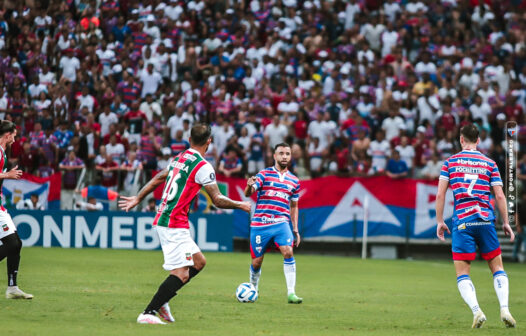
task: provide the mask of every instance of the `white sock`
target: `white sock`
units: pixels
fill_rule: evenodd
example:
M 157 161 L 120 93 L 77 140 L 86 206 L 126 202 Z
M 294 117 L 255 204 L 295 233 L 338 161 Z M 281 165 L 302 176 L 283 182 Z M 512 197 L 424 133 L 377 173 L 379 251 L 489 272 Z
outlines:
M 258 290 L 259 278 L 260 280 L 261 272 L 261 268 L 256 271 L 256 269 L 255 271 L 252 265 L 250 267 L 250 283 L 253 284 L 257 291 Z
M 292 258 L 284 259 L 284 271 L 287 287 L 288 295 L 292 294 L 290 293 L 295 293 L 296 273 L 296 266 L 295 262 L 294 257 L 290 257 Z
M 508 310 L 509 285 L 509 281 L 507 275 L 505 271 L 498 271 L 493 274 L 494 280 L 494 287 L 500 304 L 500 308 Z
M 473 314 L 477 313 L 480 309 L 477 299 L 476 294 L 475 288 L 469 276 L 470 275 L 462 275 L 457 278 L 457 283 L 459 291 L 462 297 L 466 303 L 470 308 L 472 310 Z

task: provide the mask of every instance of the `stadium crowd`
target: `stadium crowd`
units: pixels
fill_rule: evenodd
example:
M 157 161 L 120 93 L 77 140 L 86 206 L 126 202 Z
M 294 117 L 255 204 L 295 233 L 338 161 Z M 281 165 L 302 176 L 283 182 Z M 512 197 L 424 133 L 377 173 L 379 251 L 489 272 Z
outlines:
M 189 129 L 196 120 L 212 123 L 214 141 L 206 157 L 225 176 L 247 176 L 270 164 L 272 146 L 285 140 L 292 144 L 293 170 L 301 179 L 331 174 L 354 176 L 385 174 L 393 178 L 404 177 L 437 178 L 443 159 L 460 149 L 457 132 L 462 125 L 473 121 L 481 130 L 480 152 L 487 153 L 505 170 L 505 122 L 514 121 L 525 126 L 526 90 L 526 18 L 524 1 L 468 0 L 360 0 L 308 1 L 298 0 L 240 1 L 214 0 L 77 0 L 23 1 L 5 1 L 0 8 L 0 118 L 13 120 L 20 129 L 9 159 L 27 172 L 44 177 L 62 169 L 64 189 L 74 189 L 81 168 L 89 168 L 91 183 L 127 190 L 134 181 L 136 169 L 150 173 L 166 167 L 170 158 L 188 147 Z

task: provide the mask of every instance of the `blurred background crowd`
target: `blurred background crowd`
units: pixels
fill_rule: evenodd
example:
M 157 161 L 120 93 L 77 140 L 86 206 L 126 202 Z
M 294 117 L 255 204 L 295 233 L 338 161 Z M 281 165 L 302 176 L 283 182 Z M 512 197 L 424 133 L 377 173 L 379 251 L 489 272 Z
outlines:
M 491 156 L 503 172 L 505 165 L 505 125 L 512 120 L 524 126 L 526 99 L 526 3 L 515 0 L 387 0 L 310 1 L 296 0 L 191 0 L 58 0 L 38 1 L 4 1 L 0 9 L 0 118 L 13 120 L 20 129 L 9 160 L 29 173 L 44 177 L 62 169 L 64 189 L 75 189 L 81 169 L 86 168 L 86 181 L 126 192 L 139 176 L 145 181 L 156 171 L 165 168 L 171 157 L 189 147 L 189 130 L 196 120 L 213 124 L 213 143 L 205 158 L 215 165 L 220 175 L 247 176 L 272 163 L 271 148 L 282 141 L 292 143 L 293 163 L 291 168 L 301 179 L 326 175 L 359 176 L 386 174 L 391 177 L 437 178 L 443 160 L 460 149 L 457 132 L 462 125 L 473 122 L 481 129 L 480 151 Z M 526 179 L 526 157 L 520 170 Z

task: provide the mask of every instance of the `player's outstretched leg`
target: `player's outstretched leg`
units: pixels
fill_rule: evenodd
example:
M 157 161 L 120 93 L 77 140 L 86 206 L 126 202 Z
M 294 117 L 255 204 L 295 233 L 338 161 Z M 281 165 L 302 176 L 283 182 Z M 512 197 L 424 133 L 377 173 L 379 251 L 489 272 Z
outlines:
M 508 328 L 512 328 L 516 326 L 516 322 L 512 316 L 509 310 L 508 304 L 509 292 L 509 283 L 507 275 L 504 270 L 500 270 L 493 274 L 495 291 L 499 300 L 500 306 L 501 319 Z
M 7 257 L 7 263 L 8 285 L 6 292 L 6 299 L 32 299 L 34 295 L 23 292 L 17 285 L 17 277 L 20 261 L 20 252 L 22 247 L 22 243 L 17 233 L 16 232 L 8 236 L 7 236 L 2 239 L 2 246 L 0 246 L 0 261 Z
M 468 274 L 464 274 L 457 277 L 457 285 L 460 293 L 465 302 L 469 306 L 472 311 L 474 316 L 473 321 L 472 328 L 479 328 L 483 325 L 486 320 L 486 318 L 484 314 L 480 308 L 477 300 L 475 288 Z
M 143 324 L 165 324 L 156 314 L 160 311 L 161 307 L 177 294 L 177 291 L 189 280 L 189 267 L 183 267 L 171 271 L 170 274 L 160 286 L 157 292 L 153 297 L 146 309 L 137 317 L 137 322 Z

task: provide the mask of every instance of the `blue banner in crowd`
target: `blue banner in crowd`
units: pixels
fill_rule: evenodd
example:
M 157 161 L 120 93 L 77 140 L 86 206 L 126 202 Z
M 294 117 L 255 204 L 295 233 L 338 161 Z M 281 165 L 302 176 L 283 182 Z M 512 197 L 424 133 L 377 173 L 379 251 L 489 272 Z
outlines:
M 154 250 L 160 248 L 159 239 L 152 225 L 155 214 L 147 213 L 103 212 L 71 211 L 9 211 L 25 246 L 34 246 L 76 248 L 94 247 L 101 248 Z M 190 229 L 192 237 L 203 251 L 232 251 L 233 223 L 233 216 L 228 214 L 213 215 L 203 214 L 190 214 Z

